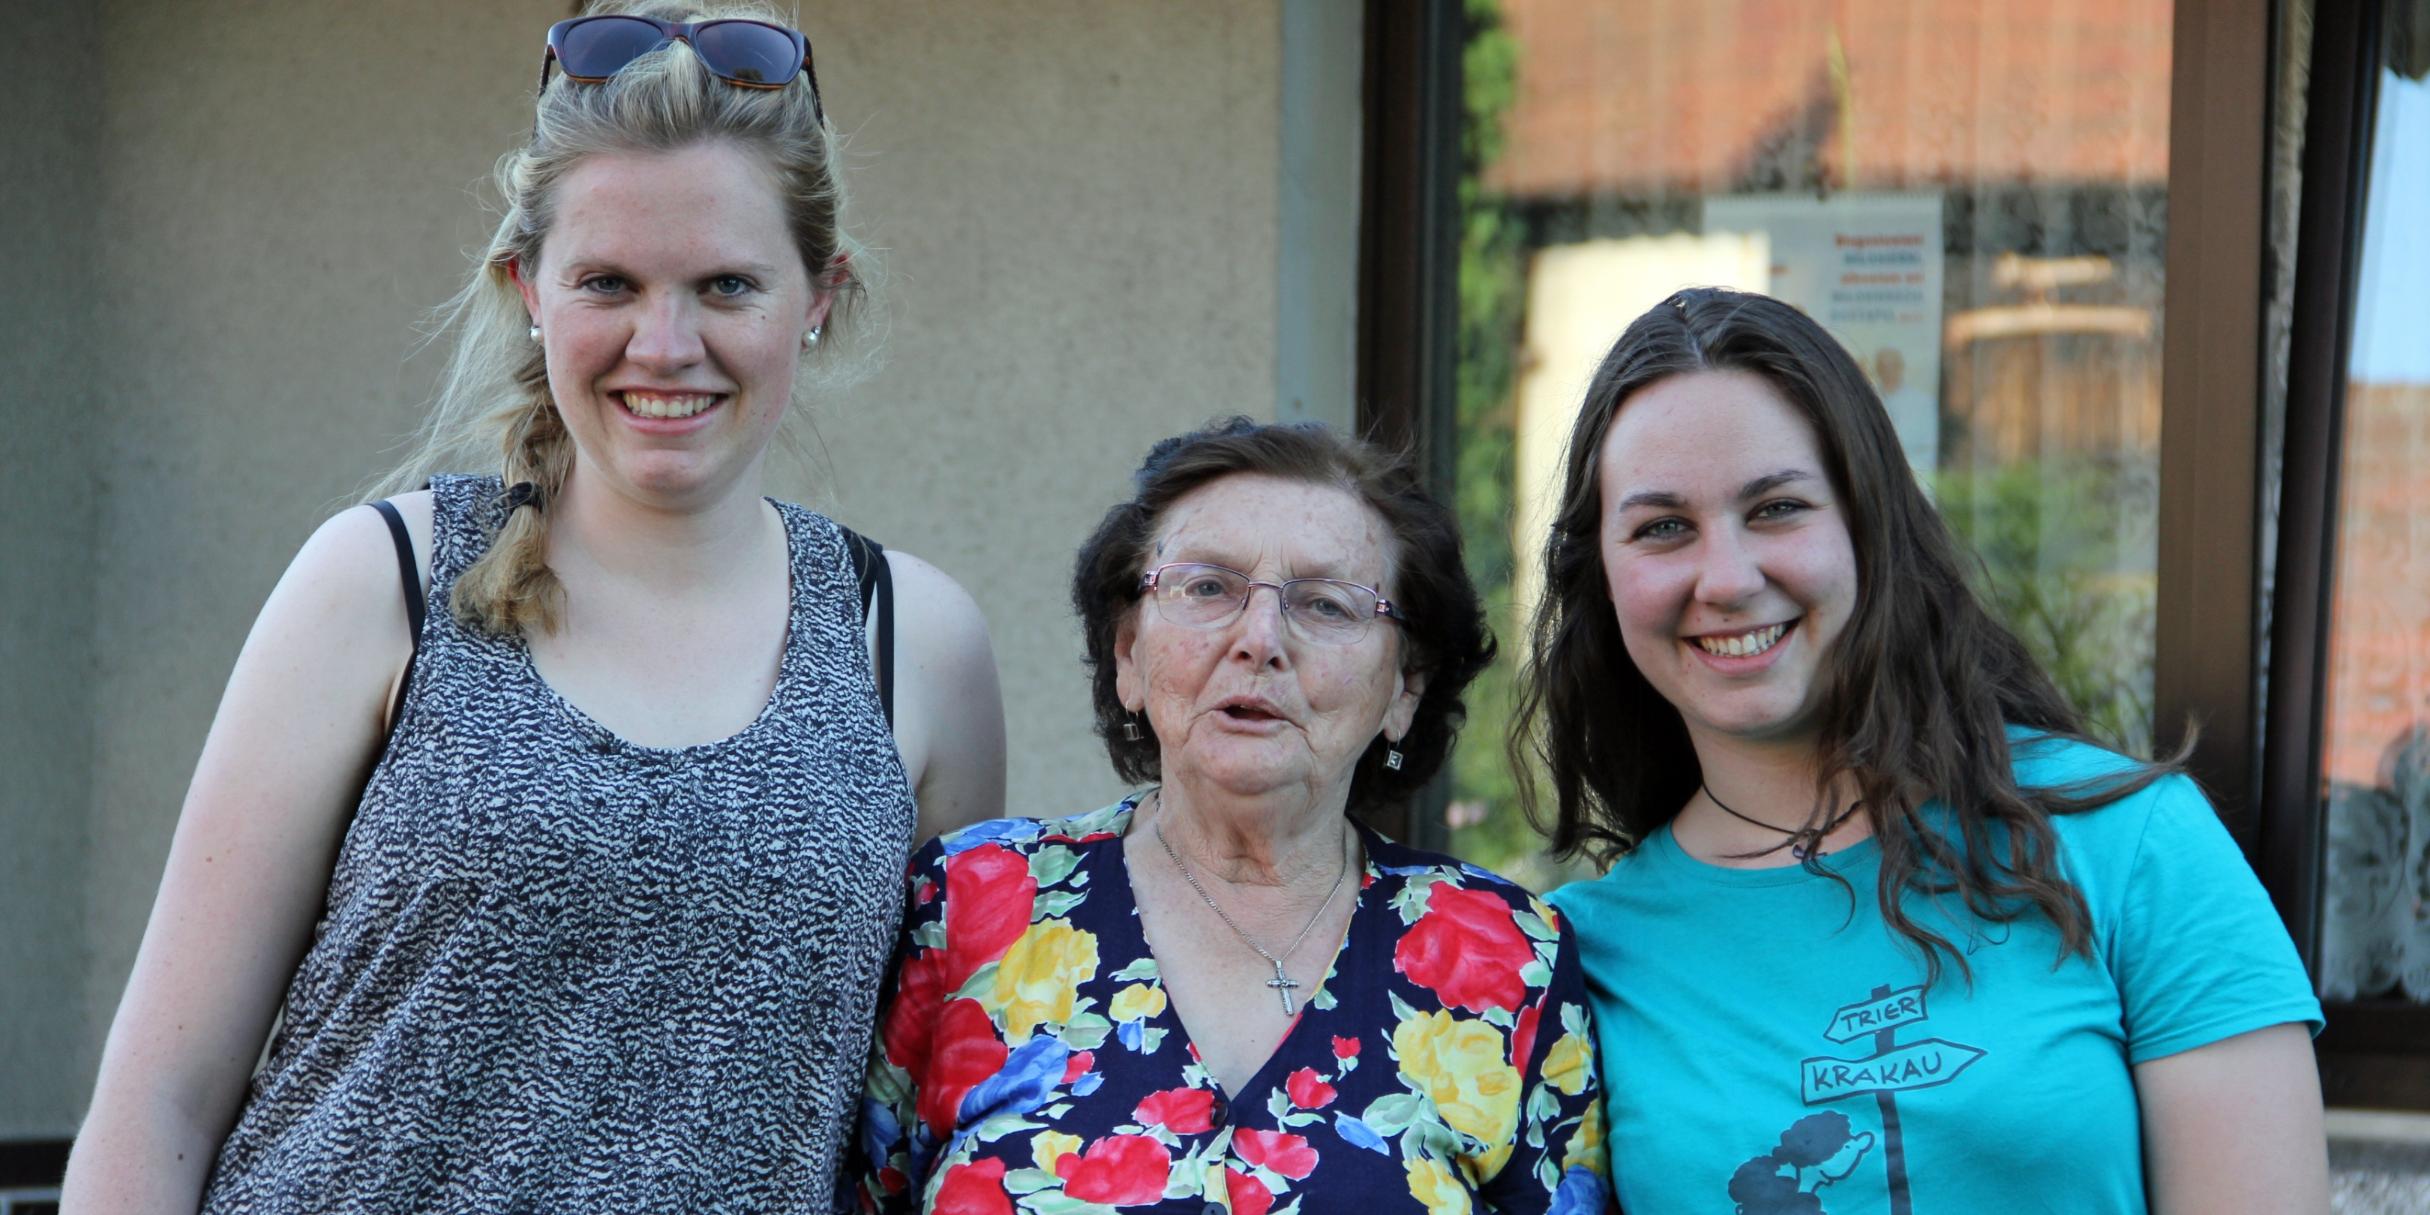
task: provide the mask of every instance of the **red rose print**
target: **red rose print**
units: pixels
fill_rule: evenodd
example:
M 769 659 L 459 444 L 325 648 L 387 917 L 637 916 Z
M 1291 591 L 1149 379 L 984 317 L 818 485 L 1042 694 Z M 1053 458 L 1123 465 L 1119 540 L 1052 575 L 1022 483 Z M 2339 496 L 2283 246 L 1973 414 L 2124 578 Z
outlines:
M 1540 1021 L 1542 1006 L 1541 1001 L 1530 1005 L 1518 1015 L 1511 1041 L 1511 1065 L 1524 1073 L 1532 1054 L 1532 1049 Z
M 943 978 L 943 959 L 934 952 L 918 954 L 904 964 L 898 980 L 896 994 L 880 1030 L 887 1060 L 915 1075 L 924 1070 L 938 1013 L 937 1003 L 947 992 Z
M 1136 1105 L 1134 1115 L 1142 1125 L 1160 1126 L 1177 1134 L 1201 1133 L 1211 1129 L 1214 1094 L 1210 1091 L 1183 1087 L 1159 1091 L 1150 1094 Z
M 1286 1132 L 1243 1129 L 1235 1135 L 1234 1148 L 1240 1158 L 1254 1166 L 1264 1167 L 1292 1180 L 1306 1179 L 1318 1163 L 1318 1154 L 1304 1137 Z
M 1094 1059 L 1092 1051 L 1079 1051 L 1070 1055 L 1067 1061 L 1062 1083 L 1068 1085 L 1089 1071 L 1093 1066 Z
M 1434 993 L 1447 1005 L 1481 1013 L 1494 1008 L 1516 1011 L 1527 993 L 1518 971 L 1534 959 L 1533 948 L 1515 923 L 1509 904 L 1493 893 L 1438 883 L 1431 888 L 1425 913 L 1401 938 L 1395 950 L 1396 969 Z
M 1302 1067 L 1287 1077 L 1286 1088 L 1293 1103 L 1302 1109 L 1319 1109 L 1331 1103 L 1337 1096 L 1336 1090 L 1312 1068 Z
M 1065 1195 L 1082 1201 L 1121 1205 L 1160 1201 L 1170 1178 L 1172 1159 L 1162 1144 L 1144 1135 L 1115 1135 L 1099 1140 L 1084 1152 L 1065 1155 L 1056 1162 L 1056 1173 L 1063 1179 Z
M 1226 1166 L 1225 1178 L 1232 1215 L 1267 1215 L 1274 1201 L 1274 1195 L 1256 1176 Z
M 946 961 L 944 976 L 946 992 L 958 989 L 978 968 L 1000 959 L 1029 927 L 1037 888 L 1025 858 L 997 844 L 981 844 L 947 860 Z
M 1360 1052 L 1360 1040 L 1355 1037 L 1334 1036 L 1331 1041 L 1336 1059 L 1345 1059 L 1357 1057 Z
M 980 1159 L 951 1166 L 939 1188 L 934 1205 L 928 1209 L 938 1215 L 1013 1215 L 1013 1208 L 1003 1185 L 1006 1166 L 1002 1159 Z
M 940 1139 L 953 1127 L 962 1100 L 969 1090 L 1000 1071 L 1008 1055 L 1007 1047 L 997 1036 L 992 1020 L 976 1001 L 967 998 L 948 1002 L 937 1019 L 933 1051 L 925 1074 L 919 1075 L 918 1115 Z

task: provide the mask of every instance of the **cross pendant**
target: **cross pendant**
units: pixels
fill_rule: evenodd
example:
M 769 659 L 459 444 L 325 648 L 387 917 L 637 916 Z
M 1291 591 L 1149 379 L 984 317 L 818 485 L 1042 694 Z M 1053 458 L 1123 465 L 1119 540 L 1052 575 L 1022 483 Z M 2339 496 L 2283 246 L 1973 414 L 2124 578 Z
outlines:
M 1291 990 L 1301 985 L 1288 977 L 1280 961 L 1274 961 L 1275 978 L 1264 985 L 1277 991 L 1280 997 L 1283 1011 L 1287 1017 L 1293 1015 L 1295 1011 Z

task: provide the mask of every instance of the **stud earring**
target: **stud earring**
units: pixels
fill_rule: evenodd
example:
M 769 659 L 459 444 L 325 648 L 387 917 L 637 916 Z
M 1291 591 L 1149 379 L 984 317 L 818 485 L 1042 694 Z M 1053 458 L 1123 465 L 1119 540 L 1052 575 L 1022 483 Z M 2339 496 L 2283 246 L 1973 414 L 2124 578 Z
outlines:
M 822 334 L 823 326 L 814 326 L 805 332 L 802 338 L 802 345 L 805 350 L 813 348 L 819 343 Z
M 528 339 L 536 343 L 542 340 L 542 329 L 535 323 L 530 326 L 527 332 Z

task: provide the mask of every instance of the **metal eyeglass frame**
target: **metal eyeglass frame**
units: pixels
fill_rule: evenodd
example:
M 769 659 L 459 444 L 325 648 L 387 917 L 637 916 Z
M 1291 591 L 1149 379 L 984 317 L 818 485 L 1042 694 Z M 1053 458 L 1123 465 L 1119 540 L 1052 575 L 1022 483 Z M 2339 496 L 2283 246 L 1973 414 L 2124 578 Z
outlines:
M 1315 577 L 1287 579 L 1281 582 L 1255 580 L 1243 572 L 1211 562 L 1169 562 L 1149 570 L 1141 578 L 1137 588 L 1144 597 L 1162 586 L 1162 577 L 1167 571 L 1184 568 L 1216 570 L 1240 578 L 1245 586 L 1231 613 L 1220 619 L 1202 623 L 1175 619 L 1174 623 L 1191 628 L 1210 629 L 1223 627 L 1244 614 L 1256 588 L 1264 587 L 1275 590 L 1279 608 L 1286 623 L 1299 619 L 1291 612 L 1288 588 L 1300 583 L 1319 583 L 1353 588 L 1374 597 L 1376 604 L 1373 617 L 1392 621 L 1406 627 L 1407 619 L 1397 606 L 1378 589 L 1344 579 Z M 1366 620 L 1362 620 L 1359 636 L 1364 636 Z M 1311 640 L 1325 640 L 1312 634 L 1307 634 Z M 1152 596 L 1160 606 L 1163 596 Z M 1344 644 L 1356 638 L 1344 638 Z

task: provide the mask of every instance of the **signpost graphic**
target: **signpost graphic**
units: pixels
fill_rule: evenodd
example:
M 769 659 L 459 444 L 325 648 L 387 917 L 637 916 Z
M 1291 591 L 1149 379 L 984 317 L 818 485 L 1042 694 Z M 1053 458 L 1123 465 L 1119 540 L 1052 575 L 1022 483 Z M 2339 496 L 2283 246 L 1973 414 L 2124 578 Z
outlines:
M 1805 1104 L 1817 1105 L 1868 1092 L 1875 1096 L 1881 1117 L 1891 1215 L 1911 1215 L 1911 1205 L 1896 1094 L 1947 1084 L 1986 1051 L 1933 1037 L 1900 1044 L 1896 1038 L 1900 1029 L 1923 1024 L 1928 1018 L 1925 987 L 1875 987 L 1867 999 L 1838 1008 L 1823 1033 L 1828 1040 L 1845 1046 L 1871 1037 L 1872 1054 L 1852 1060 L 1829 1055 L 1805 1058 L 1800 1064 L 1800 1091 Z

